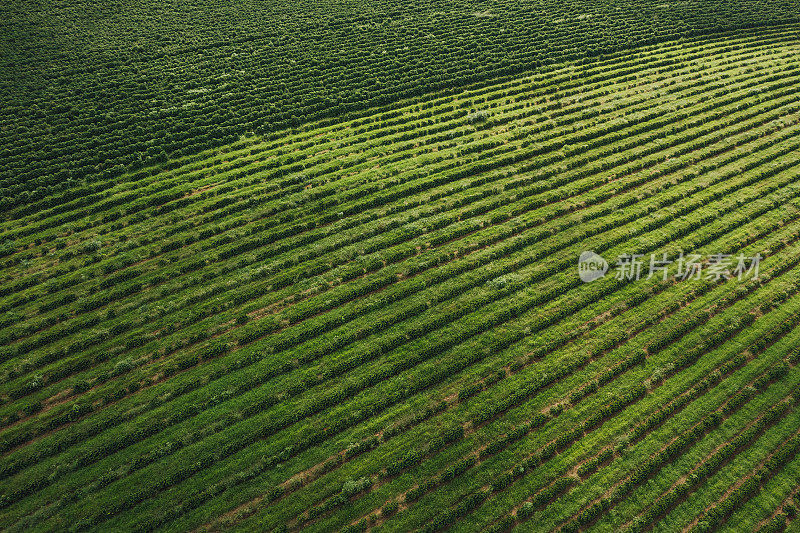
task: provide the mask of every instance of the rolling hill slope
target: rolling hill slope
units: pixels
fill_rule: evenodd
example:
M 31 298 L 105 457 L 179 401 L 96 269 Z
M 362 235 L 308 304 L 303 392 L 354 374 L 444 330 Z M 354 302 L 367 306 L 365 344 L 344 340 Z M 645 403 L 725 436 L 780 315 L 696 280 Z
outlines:
M 242 135 L 270 133 L 326 117 L 369 113 L 375 106 L 392 104 L 398 100 L 532 71 L 543 65 L 588 58 L 642 45 L 742 28 L 800 22 L 800 3 L 796 0 L 634 0 L 625 2 L 526 0 L 379 0 L 354 2 L 346 0 L 306 0 L 290 2 L 255 0 L 136 0 L 50 0 L 0 3 L 0 216 L 11 218 L 60 203 L 63 197 L 76 198 L 84 186 L 95 187 L 126 172 L 237 141 Z
M 4 530 L 249 530 L 502 531 L 514 526 L 537 531 L 659 531 L 778 528 L 788 521 L 800 471 L 800 368 L 800 26 L 792 24 L 640 48 L 582 64 L 559 63 L 530 76 L 416 101 L 338 123 L 316 123 L 270 137 L 250 136 L 216 149 L 103 180 L 101 187 L 0 222 L 4 237 L 0 335 L 0 527 Z M 759 274 L 679 280 L 673 263 L 664 277 L 613 275 L 618 256 L 677 257 L 681 251 L 700 255 L 709 274 L 715 253 L 760 259 Z M 586 284 L 579 278 L 578 257 L 590 250 L 610 263 L 608 275 Z

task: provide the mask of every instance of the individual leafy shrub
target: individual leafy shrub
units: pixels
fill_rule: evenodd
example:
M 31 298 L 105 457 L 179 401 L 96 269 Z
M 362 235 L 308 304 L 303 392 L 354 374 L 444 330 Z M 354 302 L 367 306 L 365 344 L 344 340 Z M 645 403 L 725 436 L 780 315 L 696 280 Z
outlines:
M 448 445 L 463 438 L 464 434 L 464 427 L 459 425 L 459 426 L 446 430 L 440 435 L 431 441 L 428 447 L 428 452 L 431 453 L 443 449 Z
M 377 436 L 373 436 L 359 443 L 350 445 L 345 451 L 345 458 L 348 460 L 369 450 L 373 449 L 378 446 L 380 441 Z
M 516 521 L 514 516 L 505 516 L 500 520 L 496 523 L 486 529 L 487 533 L 499 533 L 509 531 L 513 528 L 514 524 Z
M 406 502 L 412 502 L 417 500 L 436 486 L 436 480 L 430 479 L 417 486 L 407 491 L 404 498 Z
M 341 530 L 344 533 L 359 533 L 367 530 L 369 526 L 367 520 L 362 518 L 360 521 L 355 524 L 348 525 Z
M 572 392 L 569 397 L 569 402 L 574 405 L 576 404 L 585 397 L 590 394 L 597 391 L 599 387 L 599 382 L 595 380 L 587 384 Z
M 388 502 L 382 507 L 381 512 L 381 516 L 386 517 L 392 516 L 397 510 L 399 505 L 396 500 L 391 500 L 393 501 Z
M 342 488 L 341 492 L 345 497 L 349 498 L 360 492 L 364 491 L 372 484 L 368 477 L 362 477 L 355 480 L 349 480 L 345 482 Z
M 788 515 L 783 512 L 779 512 L 758 530 L 759 533 L 778 533 L 785 530 L 787 525 L 787 521 Z
M 225 342 L 213 342 L 205 348 L 203 355 L 203 359 L 209 359 L 217 357 L 226 353 L 230 350 L 229 344 Z
M 483 388 L 483 382 L 477 382 L 465 387 L 459 392 L 458 397 L 458 401 L 462 401 L 480 392 Z
M 424 456 L 420 451 L 412 450 L 405 453 L 401 458 L 397 459 L 387 466 L 384 471 L 386 476 L 393 476 L 410 467 L 420 462 Z
M 544 506 L 551 501 L 558 495 L 564 492 L 575 483 L 575 480 L 567 476 L 562 476 L 555 480 L 551 485 L 540 491 L 530 498 L 529 502 L 532 506 L 528 508 L 531 511 Z
M 476 464 L 477 459 L 473 454 L 467 457 L 460 460 L 456 463 L 445 470 L 439 477 L 439 483 L 445 483 L 459 476 Z
M 577 471 L 578 475 L 582 477 L 585 477 L 597 469 L 598 466 L 613 457 L 613 448 L 607 448 L 599 453 L 598 455 L 580 465 Z

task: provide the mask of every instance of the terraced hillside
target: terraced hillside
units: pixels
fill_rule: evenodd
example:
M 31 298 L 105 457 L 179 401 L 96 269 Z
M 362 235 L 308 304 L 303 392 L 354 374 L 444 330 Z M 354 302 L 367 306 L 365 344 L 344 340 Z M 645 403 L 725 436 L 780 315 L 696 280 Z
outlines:
M 800 25 L 786 25 L 638 49 L 581 65 L 557 64 L 537 74 L 451 95 L 432 96 L 346 122 L 307 125 L 291 133 L 248 137 L 219 149 L 104 180 L 97 191 L 4 221 L 0 338 L 0 527 L 5 531 L 102 530 L 504 531 L 513 527 L 538 531 L 776 531 L 795 523 L 800 473 L 800 89 Z M 637 280 L 611 274 L 586 284 L 578 276 L 578 257 L 590 250 L 613 262 L 622 254 L 761 256 L 759 275 L 679 279 L 676 270 Z

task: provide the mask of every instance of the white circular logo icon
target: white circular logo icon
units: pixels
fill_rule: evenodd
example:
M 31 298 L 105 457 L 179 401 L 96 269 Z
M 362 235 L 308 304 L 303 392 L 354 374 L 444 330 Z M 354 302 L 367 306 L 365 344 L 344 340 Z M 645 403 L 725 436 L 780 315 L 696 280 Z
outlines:
M 603 257 L 591 251 L 583 251 L 579 257 L 578 272 L 580 279 L 584 282 L 590 282 L 600 278 L 604 277 L 608 269 L 608 263 Z

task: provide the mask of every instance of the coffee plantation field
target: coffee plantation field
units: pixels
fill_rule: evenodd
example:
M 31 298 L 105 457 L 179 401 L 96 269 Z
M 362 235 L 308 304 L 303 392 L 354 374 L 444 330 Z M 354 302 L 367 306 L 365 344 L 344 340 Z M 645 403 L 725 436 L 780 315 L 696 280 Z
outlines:
M 209 17 L 208 33 L 182 35 L 181 20 L 164 17 L 151 24 L 151 3 L 95 4 L 86 12 L 65 1 L 55 5 L 84 26 L 98 10 L 131 21 L 127 34 L 62 33 L 40 44 L 48 62 L 42 76 L 80 77 L 84 85 L 57 84 L 60 90 L 15 101 L 19 50 L 6 56 L 2 107 L 4 213 L 0 225 L 0 528 L 4 531 L 510 531 L 800 531 L 800 452 L 800 26 L 796 6 L 743 0 L 717 3 L 540 3 L 556 26 L 511 2 L 459 5 L 449 27 L 423 1 L 407 12 L 390 2 L 343 22 L 323 4 L 288 3 L 243 21 L 214 12 L 226 3 L 193 3 L 185 9 Z M 411 61 L 374 35 L 387 20 L 407 25 Z M 3 24 L 15 32 L 58 33 L 55 27 L 22 24 L 36 15 L 8 3 Z M 287 29 L 256 25 L 285 10 L 284 22 L 326 37 L 312 47 Z M 590 252 L 609 269 L 592 281 L 583 281 L 578 259 Z M 314 55 L 355 25 L 364 31 L 323 59 Z M 168 72 L 181 99 L 155 84 L 148 95 L 135 90 Z M 439 64 L 425 55 L 468 34 Z M 541 22 L 538 41 L 514 28 L 533 19 Z M 268 88 L 253 66 L 278 71 Z M 631 255 L 640 256 L 641 277 L 624 266 Z M 141 43 L 117 56 L 126 38 Z M 350 79 L 373 79 L 363 92 Z M 410 24 L 411 16 L 428 19 L 431 26 Z M 653 32 L 653 9 L 665 14 Z M 368 44 L 375 53 L 351 61 Z M 86 54 L 64 58 L 77 45 Z
M 23 203 L 29 214 L 84 195 L 84 187 L 103 190 L 106 181 L 121 174 L 238 140 L 242 135 L 269 133 L 313 119 L 371 112 L 374 106 L 392 104 L 403 98 L 512 75 L 561 61 L 587 58 L 640 45 L 745 27 L 800 22 L 800 2 L 796 0 L 578 0 L 555 2 L 548 0 L 377 0 L 357 3 L 345 0 L 303 0 L 296 2 L 209 0 L 52 0 L 47 2 L 7 1 L 0 3 L 0 181 L 0 216 Z

